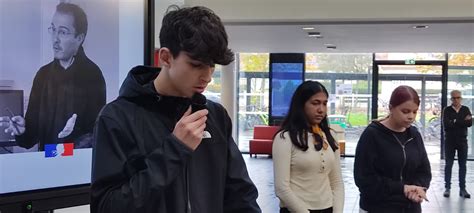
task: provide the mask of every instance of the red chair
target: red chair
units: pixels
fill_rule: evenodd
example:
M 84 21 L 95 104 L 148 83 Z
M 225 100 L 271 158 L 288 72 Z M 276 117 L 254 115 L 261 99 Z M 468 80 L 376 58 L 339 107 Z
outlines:
M 258 125 L 254 126 L 254 135 L 253 139 L 249 141 L 249 152 L 250 156 L 255 155 L 256 158 L 258 154 L 267 154 L 271 156 L 272 154 L 272 150 L 273 138 L 274 136 L 280 128 L 279 126 L 273 126 Z

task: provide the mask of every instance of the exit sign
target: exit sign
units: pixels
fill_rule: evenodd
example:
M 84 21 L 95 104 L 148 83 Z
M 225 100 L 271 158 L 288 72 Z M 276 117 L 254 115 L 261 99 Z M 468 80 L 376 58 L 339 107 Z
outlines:
M 414 65 L 416 63 L 415 59 L 406 59 L 405 62 L 405 64 L 410 65 Z

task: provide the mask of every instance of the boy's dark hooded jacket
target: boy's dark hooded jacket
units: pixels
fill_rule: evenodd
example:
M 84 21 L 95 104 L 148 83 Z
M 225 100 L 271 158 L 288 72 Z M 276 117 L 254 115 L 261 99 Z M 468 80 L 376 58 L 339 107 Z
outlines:
M 360 192 L 360 207 L 370 212 L 421 212 L 420 204 L 417 204 L 407 199 L 404 194 L 404 185 L 415 185 L 428 188 L 431 180 L 431 172 L 430 165 L 421 135 L 416 128 L 412 126 L 407 129 L 408 132 L 406 141 L 399 141 L 391 130 L 387 128 L 377 121 L 373 121 L 362 134 L 356 148 L 356 154 L 354 168 L 354 178 Z
M 160 69 L 147 67 L 135 67 L 130 72 L 120 90 L 120 95 L 118 99 L 105 106 L 98 117 L 94 131 L 94 142 L 91 195 L 91 212 L 96 213 L 143 213 L 154 212 L 186 213 L 261 212 L 256 202 L 258 191 L 250 179 L 242 156 L 231 136 L 231 121 L 225 110 L 221 105 L 208 101 L 207 106 L 209 112 L 205 130 L 209 133 L 194 152 L 188 148 L 172 134 L 174 126 L 191 104 L 191 100 L 187 98 L 163 96 L 159 95 L 154 88 L 153 83 Z

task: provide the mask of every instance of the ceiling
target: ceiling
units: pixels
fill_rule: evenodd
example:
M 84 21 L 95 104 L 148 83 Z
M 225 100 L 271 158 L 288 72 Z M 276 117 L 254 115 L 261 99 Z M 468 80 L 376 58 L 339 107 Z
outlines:
M 474 20 L 472 21 L 441 23 L 348 23 L 328 23 L 320 24 L 302 23 L 298 24 L 286 23 L 279 24 L 273 23 L 225 23 L 227 32 L 229 36 L 230 46 L 235 52 L 320 52 L 345 53 L 401 52 L 474 52 Z M 320 32 L 323 37 L 318 39 L 308 37 L 307 32 L 301 28 L 309 26 L 314 27 L 313 32 Z M 428 25 L 427 29 L 413 29 L 417 25 Z M 337 49 L 327 49 L 325 44 L 334 44 Z

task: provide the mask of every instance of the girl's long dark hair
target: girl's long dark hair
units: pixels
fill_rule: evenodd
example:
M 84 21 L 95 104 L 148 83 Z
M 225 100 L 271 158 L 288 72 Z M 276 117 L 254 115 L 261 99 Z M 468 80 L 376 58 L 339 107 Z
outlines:
M 283 134 L 288 131 L 290 136 L 291 141 L 295 146 L 304 151 L 308 150 L 308 138 L 307 136 L 308 132 L 312 132 L 312 128 L 309 124 L 308 120 L 306 117 L 304 109 L 305 103 L 314 95 L 320 92 L 324 92 L 328 98 L 329 97 L 328 93 L 325 87 L 320 83 L 316 81 L 306 81 L 298 86 L 292 97 L 289 109 L 287 114 L 281 125 L 279 137 L 284 138 Z M 321 121 L 320 127 L 325 134 L 329 144 L 334 151 L 338 149 L 338 147 L 335 141 L 330 132 L 327 116 Z M 315 136 L 315 140 L 322 144 L 322 138 L 318 136 Z

